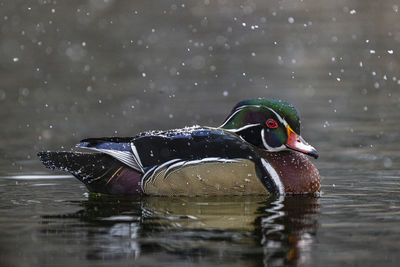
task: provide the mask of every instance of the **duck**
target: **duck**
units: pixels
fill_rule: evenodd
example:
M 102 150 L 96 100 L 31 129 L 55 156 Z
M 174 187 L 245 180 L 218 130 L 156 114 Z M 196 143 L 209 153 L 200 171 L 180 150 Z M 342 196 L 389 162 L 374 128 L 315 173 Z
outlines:
M 265 195 L 306 194 L 314 194 L 320 192 L 321 180 L 318 170 L 309 158 L 318 158 L 318 151 L 300 136 L 300 118 L 295 108 L 286 101 L 267 98 L 256 98 L 241 101 L 235 105 L 220 127 L 194 126 L 168 130 L 153 130 L 140 133 L 133 137 L 105 137 L 84 139 L 76 145 L 78 151 L 43 151 L 38 153 L 38 157 L 47 168 L 56 169 L 70 173 L 85 185 L 90 192 L 103 194 L 132 196 L 143 195 L 174 196 Z

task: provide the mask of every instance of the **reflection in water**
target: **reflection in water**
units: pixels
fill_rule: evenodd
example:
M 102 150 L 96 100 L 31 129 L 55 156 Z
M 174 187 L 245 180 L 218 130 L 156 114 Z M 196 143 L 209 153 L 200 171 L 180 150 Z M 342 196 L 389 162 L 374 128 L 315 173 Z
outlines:
M 261 243 L 264 249 L 264 266 L 276 265 L 306 263 L 310 263 L 310 257 L 309 255 L 318 225 L 316 214 L 319 214 L 319 209 L 318 198 L 313 196 L 285 196 L 287 197 L 279 199 L 272 203 L 271 207 L 267 209 L 269 215 L 261 218 L 260 223 L 261 233 L 262 238 Z
M 42 217 L 45 222 L 43 232 L 57 236 L 65 229 L 65 224 L 77 231 L 85 244 L 82 256 L 90 260 L 132 259 L 143 262 L 155 264 L 152 260 L 153 255 L 157 254 L 159 258 L 172 258 L 175 262 L 182 260 L 197 263 L 219 262 L 240 264 L 272 266 L 286 264 L 307 263 L 312 242 L 318 225 L 316 215 L 319 211 L 318 198 L 309 196 L 290 196 L 277 198 L 273 197 L 266 199 L 262 196 L 242 197 L 171 197 L 118 198 L 114 197 L 91 195 L 88 200 L 78 203 L 84 208 L 75 213 Z

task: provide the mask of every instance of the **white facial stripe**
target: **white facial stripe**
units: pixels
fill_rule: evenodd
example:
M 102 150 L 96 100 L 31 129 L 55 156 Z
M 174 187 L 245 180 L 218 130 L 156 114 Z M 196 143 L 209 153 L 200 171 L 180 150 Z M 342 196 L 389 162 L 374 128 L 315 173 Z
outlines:
M 257 108 L 262 106 L 260 105 L 244 105 L 242 106 L 237 110 L 245 109 L 243 108 L 250 107 L 257 107 Z
M 229 116 L 220 127 L 221 128 L 223 128 L 229 120 L 233 117 L 239 112 L 243 109 L 247 107 L 262 107 L 259 105 L 246 105 L 239 107 L 236 111 Z
M 241 110 L 242 109 L 239 109 L 235 111 L 232 115 L 228 117 L 225 121 L 220 127 L 221 128 L 223 128 L 227 122 Z
M 289 124 L 277 113 L 272 109 L 271 108 L 267 108 L 274 113 L 282 124 L 284 124 L 285 127 Z
M 248 124 L 250 125 L 246 125 L 240 128 L 236 129 L 226 129 L 227 131 L 234 132 L 238 132 L 248 128 L 259 126 L 261 125 L 259 124 Z
M 266 149 L 267 150 L 273 152 L 281 151 L 283 150 L 287 150 L 287 147 L 283 144 L 279 147 L 270 147 L 266 141 L 264 135 L 265 137 L 264 132 L 265 134 L 265 130 L 264 127 L 261 131 L 261 137 L 263 144 Z
M 264 127 L 261 131 L 261 137 L 264 147 L 268 150 L 271 148 L 267 143 L 264 137 L 265 129 L 264 131 Z
M 271 164 L 267 162 L 264 158 L 261 158 L 261 161 L 264 167 L 269 174 L 270 174 L 273 181 L 277 187 L 280 195 L 284 195 L 285 193 L 284 185 L 282 183 L 278 174 L 275 170 L 271 165 Z

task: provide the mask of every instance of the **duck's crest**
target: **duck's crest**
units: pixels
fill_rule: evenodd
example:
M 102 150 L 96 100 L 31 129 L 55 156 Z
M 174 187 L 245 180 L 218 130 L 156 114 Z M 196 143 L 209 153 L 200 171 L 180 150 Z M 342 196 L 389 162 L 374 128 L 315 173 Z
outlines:
M 292 105 L 285 101 L 280 100 L 276 99 L 260 98 L 250 99 L 241 101 L 235 105 L 231 112 L 221 126 L 222 128 L 229 129 L 236 129 L 244 126 L 252 121 L 254 117 L 263 116 L 266 110 L 272 110 L 280 115 L 291 127 L 296 133 L 300 134 L 300 120 L 296 110 Z

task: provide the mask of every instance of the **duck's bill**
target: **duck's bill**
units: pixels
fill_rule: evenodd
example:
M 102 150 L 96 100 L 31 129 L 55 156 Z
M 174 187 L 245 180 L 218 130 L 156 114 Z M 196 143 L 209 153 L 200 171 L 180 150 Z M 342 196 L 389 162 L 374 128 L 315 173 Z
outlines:
M 317 159 L 319 155 L 318 154 L 317 150 L 306 142 L 302 137 L 294 132 L 290 127 L 291 126 L 287 126 L 288 138 L 286 145 L 288 148 L 308 155 L 313 157 Z

